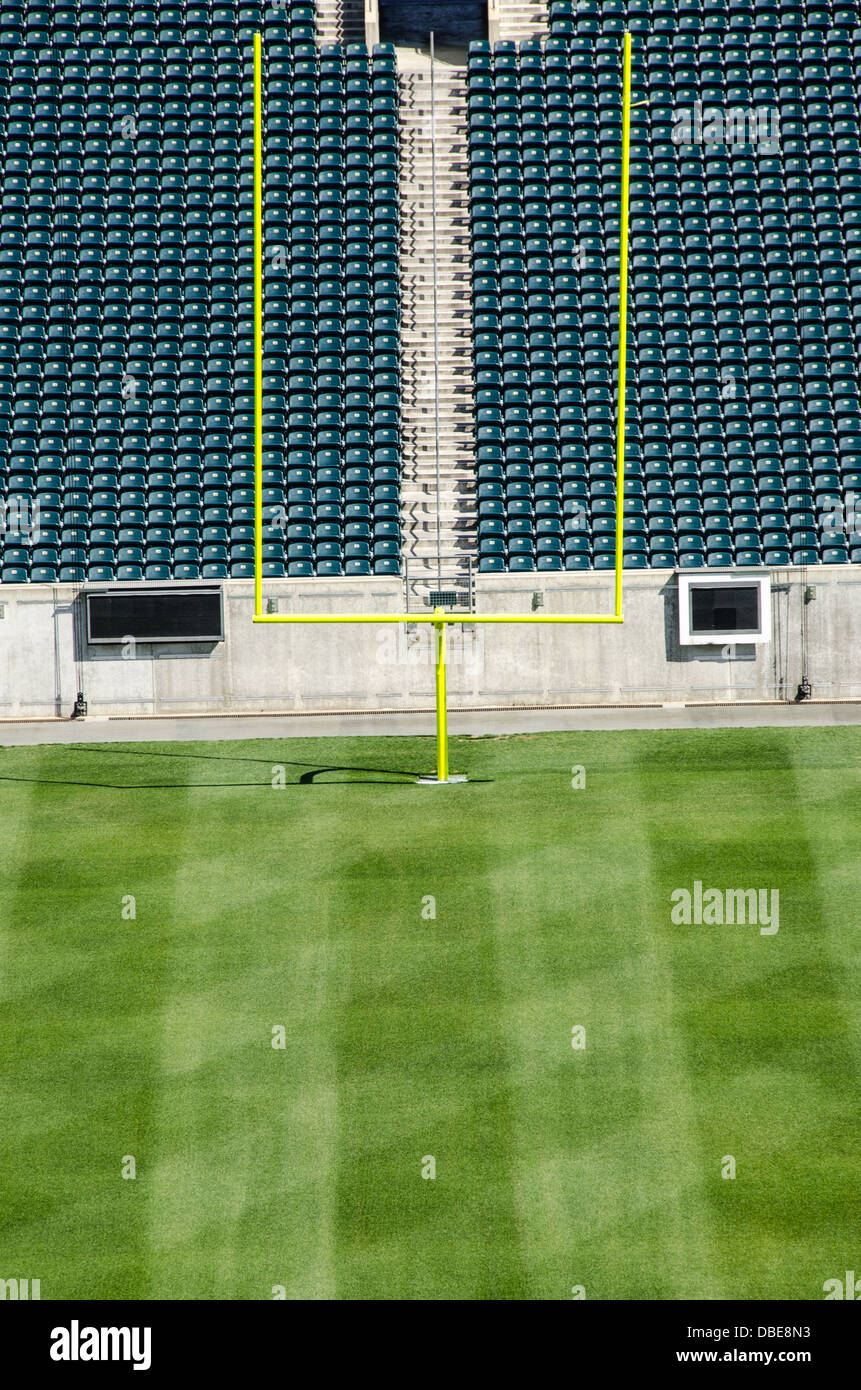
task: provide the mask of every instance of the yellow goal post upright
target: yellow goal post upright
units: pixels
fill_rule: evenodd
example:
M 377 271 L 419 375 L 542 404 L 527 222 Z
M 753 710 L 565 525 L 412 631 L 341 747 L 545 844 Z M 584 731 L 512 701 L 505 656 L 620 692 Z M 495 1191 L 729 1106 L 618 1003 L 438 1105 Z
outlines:
M 446 626 L 453 624 L 621 624 L 624 523 L 624 481 L 628 295 L 631 87 L 631 32 L 623 34 L 620 264 L 619 287 L 614 605 L 612 613 L 551 615 L 500 613 L 451 613 L 437 606 L 431 613 L 280 614 L 263 612 L 262 557 L 263 512 L 262 498 L 263 458 L 263 213 L 262 190 L 263 149 L 262 126 L 262 34 L 253 35 L 254 231 L 255 491 L 254 623 L 295 625 L 338 624 L 433 624 L 436 639 L 435 672 L 437 776 L 421 780 L 441 784 L 467 779 L 450 775 L 448 760 L 446 666 Z

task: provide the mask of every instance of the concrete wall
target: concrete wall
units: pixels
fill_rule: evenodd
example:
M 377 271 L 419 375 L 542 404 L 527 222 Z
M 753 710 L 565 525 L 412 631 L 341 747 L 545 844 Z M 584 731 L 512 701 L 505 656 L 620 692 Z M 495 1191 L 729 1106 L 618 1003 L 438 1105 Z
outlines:
M 433 703 L 433 650 L 428 627 L 251 625 L 252 583 L 225 582 L 225 641 L 217 644 L 138 645 L 134 655 L 116 647 L 93 647 L 86 642 L 81 591 L 71 586 L 2 586 L 0 596 L 0 717 L 69 716 L 78 689 L 87 697 L 90 715 L 421 707 Z M 802 586 L 798 570 L 773 572 L 773 640 L 759 647 L 680 649 L 677 637 L 677 580 L 670 572 L 626 573 L 623 626 L 474 625 L 449 631 L 449 689 L 452 704 L 650 703 L 793 698 L 801 675 Z M 861 568 L 833 566 L 807 572 L 816 595 L 806 606 L 809 630 L 809 672 L 815 697 L 861 698 Z M 478 612 L 513 612 L 541 612 L 608 612 L 612 602 L 612 574 L 480 576 L 477 597 Z M 266 581 L 265 594 L 283 612 L 400 612 L 404 603 L 400 581 L 343 579 L 331 581 Z

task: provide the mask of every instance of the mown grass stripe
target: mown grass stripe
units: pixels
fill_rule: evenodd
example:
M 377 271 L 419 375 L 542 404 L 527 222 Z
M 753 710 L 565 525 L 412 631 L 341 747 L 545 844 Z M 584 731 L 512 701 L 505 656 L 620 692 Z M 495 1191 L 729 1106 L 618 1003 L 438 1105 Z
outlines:
M 504 1027 L 515 1077 L 517 1195 L 523 1247 L 530 1266 L 530 1297 L 561 1299 L 583 1286 L 587 1298 L 710 1296 L 705 1217 L 691 1175 L 687 1080 L 667 1026 L 673 1004 L 656 926 L 649 913 L 648 829 L 635 780 L 625 771 L 625 795 L 621 799 L 617 746 L 611 735 L 557 737 L 557 765 L 520 782 L 508 816 L 493 828 L 500 868 L 496 881 L 498 953 L 507 1007 Z M 572 1049 L 572 1027 L 585 1027 L 585 1049 Z M 573 767 L 585 766 L 585 788 L 572 788 Z
M 483 830 L 488 798 L 503 799 L 503 785 L 458 787 L 456 805 L 445 789 L 409 786 L 391 791 L 375 804 L 373 820 L 362 815 L 363 793 L 349 794 L 332 879 L 339 902 L 344 995 L 338 1026 L 339 1141 L 338 1222 L 342 1297 L 450 1299 L 517 1298 L 525 1292 L 518 1259 L 510 1164 L 510 1089 L 505 1067 L 493 939 L 492 906 L 486 887 L 488 844 Z M 421 1177 L 424 1158 L 436 1160 L 436 1178 Z M 415 755 L 399 766 L 423 765 Z
M 763 936 L 757 925 L 677 926 L 666 931 L 679 1029 L 692 1084 L 702 1163 L 707 1166 L 717 1274 L 727 1296 L 739 1298 L 814 1298 L 821 1295 L 824 1239 L 859 1209 L 839 1157 L 847 1125 L 851 1064 L 844 990 L 829 959 L 825 908 L 817 858 L 812 851 L 791 753 L 796 731 L 727 731 L 715 758 L 715 742 L 702 733 L 679 735 L 672 740 L 672 760 L 644 760 L 653 850 L 655 895 L 668 907 L 670 891 L 699 879 L 707 888 L 775 888 L 780 894 L 780 928 L 776 935 Z M 798 742 L 816 762 L 822 749 L 843 742 L 841 731 L 808 732 Z M 737 1175 L 733 1181 L 720 1178 L 720 1157 L 730 1154 L 736 1159 Z M 834 826 L 843 816 L 831 792 L 820 807 Z M 823 794 L 828 781 L 821 768 L 816 780 Z
M 25 780 L 6 783 L 2 805 L 4 831 L 13 826 L 19 861 L 18 884 L 9 919 L 19 991 L 10 1014 L 12 1070 L 5 1142 L 13 1197 L 3 1204 L 14 1222 L 14 1244 L 42 1282 L 42 1298 L 137 1297 L 147 1276 L 141 1187 L 121 1177 L 122 1156 L 146 1150 L 152 1090 L 153 1020 L 160 992 L 159 961 L 146 940 L 152 925 L 168 908 L 172 859 L 153 828 L 160 820 L 169 791 L 148 789 L 139 763 L 130 768 L 119 748 L 92 751 L 69 747 L 7 750 L 0 754 L 2 774 Z M 136 897 L 138 920 L 122 917 L 122 899 L 128 893 Z

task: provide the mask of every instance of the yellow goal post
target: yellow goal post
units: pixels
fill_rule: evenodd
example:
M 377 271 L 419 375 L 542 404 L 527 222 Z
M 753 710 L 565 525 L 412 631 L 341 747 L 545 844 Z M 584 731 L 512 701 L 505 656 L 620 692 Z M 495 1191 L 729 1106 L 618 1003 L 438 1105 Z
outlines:
M 267 613 L 263 611 L 262 541 L 263 527 L 263 196 L 263 128 L 262 35 L 254 34 L 253 49 L 254 239 L 255 487 L 254 596 L 254 624 L 308 625 L 345 624 L 433 624 L 436 636 L 436 663 L 437 782 L 448 783 L 445 629 L 449 624 L 620 624 L 624 621 L 622 608 L 623 582 L 625 423 L 627 360 L 631 90 L 631 32 L 623 34 L 621 193 L 616 456 L 614 603 L 612 614 L 546 614 L 449 612 L 439 607 L 428 613 L 368 613 L 296 614 Z

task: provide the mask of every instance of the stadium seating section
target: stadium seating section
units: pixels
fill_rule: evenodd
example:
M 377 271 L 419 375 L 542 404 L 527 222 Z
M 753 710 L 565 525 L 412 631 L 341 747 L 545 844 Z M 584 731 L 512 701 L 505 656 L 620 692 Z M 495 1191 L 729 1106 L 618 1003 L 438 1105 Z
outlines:
M 705 16 L 746 16 L 740 29 L 668 23 L 635 40 L 634 100 L 631 154 L 631 247 L 625 565 L 632 568 L 835 563 L 861 560 L 861 408 L 857 369 L 861 307 L 861 162 L 857 100 L 861 85 L 861 29 L 777 27 L 788 7 L 754 7 L 705 7 Z M 584 32 L 570 30 L 572 5 L 553 4 L 555 35 L 545 44 L 473 44 L 468 58 L 480 554 L 482 571 L 610 568 L 615 544 L 615 395 L 621 132 L 619 38 L 626 7 L 596 6 Z M 654 2 L 627 10 L 653 19 L 686 9 Z M 739 112 L 747 124 L 708 124 L 712 110 Z M 611 33 L 593 28 L 612 11 Z M 817 10 L 830 21 L 848 12 Z
M 251 57 L 244 29 L 246 9 L 133 8 L 132 43 L 61 43 L 62 10 L 32 7 L 20 11 L 26 46 L 0 48 L 4 182 L 0 261 L 0 499 L 4 513 L 1 582 L 246 577 L 253 575 L 253 358 Z M 394 50 L 314 47 L 311 6 L 292 5 L 287 22 L 268 32 L 265 101 L 264 563 L 267 576 L 399 572 L 398 149 Z M 127 36 L 129 7 L 91 12 L 70 10 L 77 39 Z
M 262 25 L 267 51 L 265 106 L 264 572 L 268 576 L 397 574 L 401 552 L 397 78 L 394 48 L 318 47 L 312 3 L 208 5 L 2 0 L 0 304 L 0 583 L 246 577 L 253 575 L 253 336 L 250 38 Z M 861 318 L 861 15 L 858 4 L 763 0 L 551 0 L 548 41 L 470 45 L 468 72 L 480 570 L 604 569 L 613 566 L 621 126 L 619 36 L 626 26 L 636 35 L 633 124 L 625 566 L 633 568 L 861 562 L 861 404 L 857 367 Z

